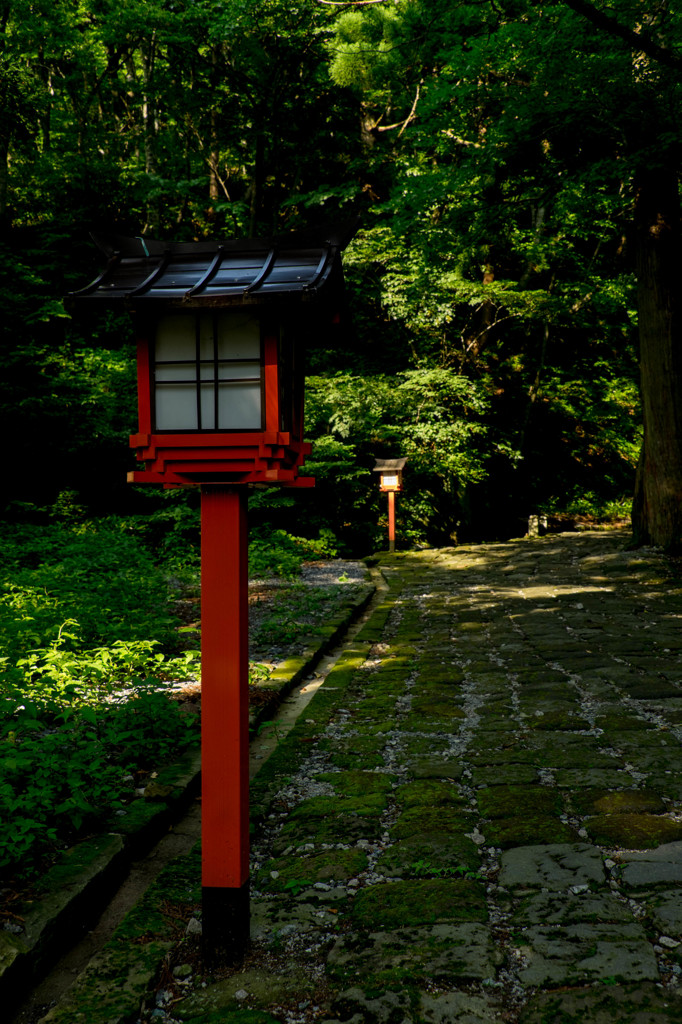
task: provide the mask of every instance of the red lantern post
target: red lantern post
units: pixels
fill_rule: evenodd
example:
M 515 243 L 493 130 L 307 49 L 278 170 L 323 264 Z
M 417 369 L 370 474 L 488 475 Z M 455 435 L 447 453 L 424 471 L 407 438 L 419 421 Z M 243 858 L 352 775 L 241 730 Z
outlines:
M 372 471 L 380 474 L 380 491 L 388 493 L 388 522 L 389 552 L 395 552 L 395 496 L 402 488 L 402 473 L 406 462 L 406 458 L 387 460 L 377 460 Z
M 129 474 L 131 482 L 201 487 L 202 637 L 202 879 L 204 957 L 216 964 L 232 962 L 243 953 L 249 937 L 248 665 L 248 553 L 247 489 L 253 485 L 312 486 L 314 480 L 297 476 L 310 447 L 303 441 L 303 341 L 326 324 L 337 321 L 343 286 L 340 253 L 353 232 L 276 244 L 260 241 L 164 244 L 146 239 L 117 239 L 102 244 L 109 265 L 90 286 L 68 297 L 75 309 L 125 308 L 133 314 L 137 332 L 139 429 L 130 439 L 141 467 Z

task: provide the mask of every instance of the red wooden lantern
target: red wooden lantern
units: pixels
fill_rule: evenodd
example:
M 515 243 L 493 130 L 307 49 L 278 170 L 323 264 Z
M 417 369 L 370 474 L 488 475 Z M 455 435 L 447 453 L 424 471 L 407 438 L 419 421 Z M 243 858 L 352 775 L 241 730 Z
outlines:
M 276 244 L 260 240 L 166 244 L 142 238 L 118 238 L 98 242 L 109 258 L 105 271 L 86 288 L 68 297 L 75 307 L 97 309 L 108 307 L 126 308 L 133 314 L 138 342 L 139 429 L 130 439 L 142 466 L 129 477 L 136 483 L 189 484 L 205 483 L 311 485 L 313 480 L 297 476 L 309 448 L 303 441 L 303 348 L 310 335 L 338 321 L 343 285 L 340 254 L 350 235 L 348 231 L 305 240 Z
M 131 482 L 167 485 L 201 485 L 202 571 L 202 885 L 204 952 L 216 964 L 238 960 L 249 937 L 248 702 L 248 602 L 246 497 L 249 485 L 311 486 L 314 480 L 297 476 L 309 447 L 303 440 L 303 347 L 309 336 L 339 321 L 343 287 L 340 254 L 353 229 L 314 238 L 301 238 L 277 244 L 256 240 L 165 244 L 141 238 L 119 238 L 99 243 L 109 259 L 105 271 L 86 288 L 69 296 L 69 306 L 97 311 L 110 307 L 126 309 L 133 315 L 138 342 L 139 431 L 130 438 L 142 467 L 130 473 Z
M 388 517 L 389 551 L 393 552 L 395 548 L 395 495 L 402 490 L 402 474 L 407 458 L 399 458 L 387 460 L 376 460 L 372 471 L 380 474 L 380 491 L 388 493 Z

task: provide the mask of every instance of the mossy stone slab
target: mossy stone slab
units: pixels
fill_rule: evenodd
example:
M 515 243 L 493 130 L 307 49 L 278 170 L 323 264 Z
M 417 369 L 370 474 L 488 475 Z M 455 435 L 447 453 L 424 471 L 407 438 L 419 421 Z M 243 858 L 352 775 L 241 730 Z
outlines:
M 387 988 L 399 991 L 407 986 L 445 984 L 468 980 L 482 980 L 493 976 L 500 959 L 487 927 L 479 922 L 453 924 L 440 924 L 428 927 L 403 927 L 398 930 L 374 932 L 367 936 L 350 934 L 339 939 L 328 955 L 327 968 L 330 977 L 337 982 L 361 980 L 363 987 Z
M 317 796 L 306 799 L 295 807 L 289 816 L 289 821 L 313 820 L 324 819 L 334 814 L 345 815 L 353 814 L 365 817 L 378 817 L 386 809 L 387 803 L 385 790 L 369 792 L 364 795 L 346 796 Z
M 647 916 L 660 934 L 682 940 L 682 889 L 659 893 L 647 902 Z M 682 947 L 678 952 L 682 952 Z
M 581 815 L 625 814 L 630 813 L 661 815 L 666 812 L 666 805 L 658 794 L 650 790 L 636 790 L 632 789 L 611 791 L 602 789 L 585 789 L 568 794 L 567 799 L 573 811 Z
M 620 712 L 616 712 L 596 717 L 595 722 L 596 727 L 603 730 L 602 743 L 606 743 L 613 737 L 621 732 L 644 731 L 651 730 L 655 728 L 653 724 L 636 716 Z
M 457 760 L 418 758 L 409 763 L 408 770 L 410 775 L 417 779 L 446 779 L 454 781 L 458 781 L 462 778 L 465 767 L 461 761 Z
M 537 752 L 533 749 L 529 749 L 516 739 L 500 747 L 499 742 L 489 743 L 481 742 L 478 735 L 475 746 L 467 755 L 468 761 L 475 766 L 503 766 L 530 765 L 534 766 L 537 762 Z
M 652 700 L 660 701 L 670 698 L 680 698 L 682 694 L 680 687 L 653 679 L 643 682 L 639 682 L 623 686 L 624 691 L 633 699 L 645 701 Z M 649 670 L 654 671 L 650 662 L 645 662 L 645 667 Z M 665 664 L 660 667 L 666 667 Z
M 534 995 L 519 1016 L 519 1024 L 613 1024 L 677 1024 L 682 1018 L 682 994 L 668 988 L 664 990 L 651 983 L 643 983 L 639 985 L 616 986 L 610 984 L 558 992 L 540 993 Z
M 266 970 L 255 969 L 237 972 L 222 980 L 209 985 L 204 989 L 197 989 L 194 993 L 173 1006 L 173 1017 L 182 1021 L 197 1020 L 197 1024 L 204 1024 L 205 1019 L 224 1020 L 227 1013 L 251 1011 L 273 1005 L 310 999 L 314 984 L 304 970 L 296 969 L 286 973 L 277 973 Z M 238 992 L 248 993 L 241 1001 L 235 997 Z
M 578 838 L 577 834 L 571 826 L 553 817 L 529 814 L 529 816 L 495 820 L 484 825 L 484 832 L 487 843 L 500 849 L 507 850 L 514 847 L 531 846 L 538 844 L 558 844 L 575 842 Z
M 539 713 L 527 718 L 527 726 L 533 730 L 569 732 L 587 728 L 588 724 L 585 719 L 570 711 L 553 710 Z
M 475 787 L 482 788 L 493 787 L 500 783 L 518 786 L 531 785 L 537 781 L 538 777 L 537 769 L 529 765 L 510 764 L 505 766 L 478 767 L 472 768 L 472 782 Z
M 322 851 L 310 856 L 291 856 L 269 860 L 256 874 L 254 881 L 257 888 L 264 891 L 279 892 L 294 891 L 318 882 L 344 881 L 357 875 L 367 868 L 368 860 L 363 850 L 347 849 Z
M 553 892 L 566 890 L 576 885 L 599 886 L 605 884 L 605 868 L 600 850 L 594 846 L 583 843 L 570 844 L 554 844 L 512 848 L 503 853 L 501 857 L 500 885 L 510 888 L 545 889 Z
M 394 777 L 384 773 L 380 773 L 361 771 L 345 771 L 341 772 L 327 772 L 317 775 L 316 779 L 321 782 L 325 782 L 333 786 L 334 790 L 346 797 L 356 798 L 379 794 L 385 794 L 391 791 L 394 780 Z
M 584 786 L 591 789 L 600 788 L 614 790 L 625 789 L 632 781 L 632 776 L 627 770 L 616 768 L 609 769 L 601 768 L 593 768 L 589 766 L 589 755 L 581 769 L 557 769 L 554 774 L 557 786 L 574 791 Z
M 653 849 L 665 844 L 682 840 L 682 823 L 673 821 L 668 818 L 649 814 L 620 813 L 622 814 L 605 814 L 586 819 L 584 826 L 592 840 L 604 846 L 630 850 Z
M 526 959 L 526 964 L 518 974 L 523 985 L 538 987 L 556 987 L 561 985 L 582 984 L 611 978 L 620 983 L 636 981 L 657 981 L 660 975 L 652 947 L 642 926 L 636 923 L 619 924 L 576 924 L 561 926 L 527 926 L 523 932 L 520 949 Z
M 484 889 L 481 884 L 469 879 L 436 879 L 432 880 L 412 880 L 374 885 L 361 890 L 355 898 L 352 909 L 352 920 L 356 926 L 372 931 L 451 921 L 486 921 L 487 913 Z
M 463 799 L 457 787 L 446 782 L 428 779 L 423 779 L 399 786 L 394 792 L 394 796 L 397 803 L 405 808 L 424 805 L 433 807 L 442 805 L 461 804 Z
M 380 857 L 376 865 L 377 871 L 390 877 L 434 877 L 452 875 L 466 871 L 477 871 L 480 866 L 479 850 L 475 843 L 464 835 L 456 834 L 442 840 L 432 836 L 402 840 L 389 847 Z
M 334 845 L 342 841 L 346 843 L 355 843 L 362 839 L 374 839 L 377 829 L 377 821 L 376 817 L 337 813 L 329 816 L 289 821 L 285 823 L 280 834 L 273 843 L 273 852 L 277 857 L 289 846 L 300 847 L 311 843 L 315 845 Z
M 232 1011 L 219 1010 L 205 1014 L 200 1017 L 195 1019 L 197 1024 L 281 1024 L 281 1020 L 264 1011 L 256 1010 L 238 1010 Z
M 408 808 L 402 813 L 390 831 L 391 836 L 394 840 L 407 839 L 415 836 L 419 837 L 460 834 L 464 834 L 472 830 L 472 817 L 458 810 L 447 806 L 437 807 L 427 807 L 418 806 Z
M 611 893 L 594 893 L 589 891 L 574 893 L 569 891 L 560 893 L 541 892 L 532 894 L 523 898 L 510 918 L 513 925 L 566 925 L 582 923 L 635 923 L 635 918 L 628 904 L 618 899 Z
M 559 815 L 562 809 L 562 798 L 560 792 L 553 788 L 542 786 L 497 785 L 477 790 L 476 797 L 478 808 L 483 818 L 492 819 L 516 817 L 530 815 Z
M 534 737 L 529 739 L 529 749 L 535 753 L 535 763 L 543 767 L 567 770 L 583 768 L 609 770 L 620 767 L 619 761 L 596 744 L 590 742 L 588 737 L 562 734 L 560 738 L 545 739 L 542 733 L 535 733 L 536 737 L 543 736 L 542 741 L 538 745 L 533 744 Z

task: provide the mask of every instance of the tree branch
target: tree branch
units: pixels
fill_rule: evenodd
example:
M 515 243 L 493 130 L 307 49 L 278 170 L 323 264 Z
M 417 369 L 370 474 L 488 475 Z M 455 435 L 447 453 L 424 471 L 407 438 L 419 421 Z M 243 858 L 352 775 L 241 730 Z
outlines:
M 666 47 L 659 44 L 647 34 L 635 31 L 620 23 L 616 18 L 597 9 L 587 0 L 562 0 L 566 5 L 577 13 L 583 16 L 597 27 L 613 36 L 622 40 L 637 51 L 645 53 L 661 64 L 682 74 L 682 56 Z
M 400 127 L 398 137 L 402 136 L 403 133 L 409 124 L 415 119 L 417 105 L 420 97 L 421 81 L 417 86 L 415 98 L 410 111 L 406 119 L 387 126 L 380 126 L 378 121 L 375 126 L 376 130 L 381 132 L 391 130 Z

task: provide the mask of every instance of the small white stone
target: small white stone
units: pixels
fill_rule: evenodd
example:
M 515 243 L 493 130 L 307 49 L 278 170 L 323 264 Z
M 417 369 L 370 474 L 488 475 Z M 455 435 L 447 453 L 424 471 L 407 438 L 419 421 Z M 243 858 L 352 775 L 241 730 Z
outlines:
M 281 876 L 280 875 L 279 871 L 274 870 L 270 872 L 270 877 L 275 880 L 279 878 Z
M 574 894 L 578 895 L 589 891 L 588 885 L 584 884 L 580 885 L 576 885 L 571 887 L 570 891 Z
M 615 867 L 616 867 L 616 863 L 612 860 L 607 858 L 604 862 L 605 866 L 609 871 Z
M 658 941 L 661 946 L 665 946 L 666 948 L 671 949 L 677 948 L 680 944 L 680 941 L 668 936 L 661 936 Z
M 239 1001 L 243 1001 L 247 999 L 249 994 L 246 990 L 240 988 L 235 994 L 235 998 Z

